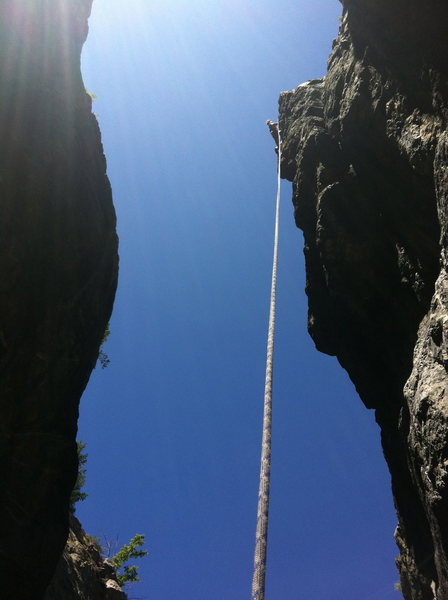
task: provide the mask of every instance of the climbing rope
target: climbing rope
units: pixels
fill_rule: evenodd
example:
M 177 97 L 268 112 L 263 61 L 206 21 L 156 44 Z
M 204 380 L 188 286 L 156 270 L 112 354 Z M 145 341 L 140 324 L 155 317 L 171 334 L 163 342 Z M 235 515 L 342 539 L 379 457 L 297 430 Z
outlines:
M 269 319 L 264 399 L 263 431 L 262 442 L 260 477 L 258 501 L 257 520 L 252 591 L 252 600 L 265 600 L 265 584 L 268 526 L 271 458 L 272 403 L 273 361 L 276 300 L 277 267 L 278 259 L 278 243 L 280 196 L 281 142 L 280 135 L 277 128 L 278 144 L 277 189 L 275 220 L 273 261 Z M 270 122 L 267 123 L 275 138 L 272 128 Z

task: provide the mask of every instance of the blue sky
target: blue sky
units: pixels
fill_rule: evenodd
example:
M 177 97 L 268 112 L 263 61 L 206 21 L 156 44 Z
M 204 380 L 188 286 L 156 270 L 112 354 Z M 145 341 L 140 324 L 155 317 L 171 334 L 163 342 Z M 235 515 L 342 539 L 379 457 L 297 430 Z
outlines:
M 276 118 L 278 93 L 323 74 L 342 8 L 337 0 L 171 0 L 95 0 L 82 62 L 85 87 L 98 96 L 93 105 L 100 124 L 117 213 L 120 242 L 120 281 L 106 350 L 112 363 L 106 370 L 96 369 L 82 400 L 79 436 L 88 447 L 87 500 L 76 511 L 89 533 L 125 544 L 136 532 L 145 534 L 150 556 L 140 561 L 141 583 L 129 587 L 129 597 L 153 600 L 233 600 L 250 597 L 257 498 L 277 160 L 264 120 Z M 395 524 L 388 473 L 381 453 L 378 428 L 335 359 L 317 353 L 307 334 L 302 239 L 293 222 L 290 184 L 283 181 L 274 395 L 273 454 L 267 600 L 384 600 L 396 598 L 393 531 Z

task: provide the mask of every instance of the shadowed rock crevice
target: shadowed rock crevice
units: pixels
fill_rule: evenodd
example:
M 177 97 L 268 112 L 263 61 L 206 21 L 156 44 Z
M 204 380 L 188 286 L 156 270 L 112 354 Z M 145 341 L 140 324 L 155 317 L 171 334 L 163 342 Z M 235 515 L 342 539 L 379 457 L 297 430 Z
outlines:
M 416 1 L 391 3 L 380 0 L 345 1 L 339 36 L 334 43 L 325 78 L 308 82 L 281 95 L 279 123 L 283 141 L 282 176 L 292 181 L 296 224 L 304 231 L 310 333 L 319 350 L 336 356 L 351 378 L 366 407 L 376 409 L 376 418 L 382 430 L 383 450 L 390 469 L 399 525 L 396 536 L 400 551 L 398 563 L 404 597 L 414 600 L 448 599 L 447 557 L 448 493 L 445 489 L 447 473 L 447 329 L 448 325 L 446 260 L 447 224 L 447 124 L 448 9 L 443 2 L 431 2 L 430 7 Z
M 76 435 L 79 400 L 97 359 L 99 346 L 111 313 L 117 278 L 117 239 L 115 231 L 115 217 L 98 126 L 91 110 L 91 100 L 85 92 L 80 71 L 80 54 L 86 35 L 92 0 L 5 0 L 0 6 L 0 80 L 0 273 L 0 470 L 2 474 L 0 497 L 0 570 L 3 599 L 25 600 L 41 598 L 63 550 L 68 532 L 68 510 L 70 493 L 77 475 Z

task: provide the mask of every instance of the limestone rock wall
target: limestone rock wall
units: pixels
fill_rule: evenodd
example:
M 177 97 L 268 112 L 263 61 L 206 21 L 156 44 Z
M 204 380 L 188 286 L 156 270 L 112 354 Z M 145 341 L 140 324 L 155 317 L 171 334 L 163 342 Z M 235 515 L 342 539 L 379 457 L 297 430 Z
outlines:
M 447 275 L 448 103 L 448 4 L 435 0 L 423 3 L 416 0 L 344 0 L 342 21 L 324 79 L 311 81 L 281 95 L 279 123 L 283 141 L 282 176 L 292 181 L 296 223 L 304 231 L 310 332 L 319 350 L 336 356 L 349 374 L 366 406 L 374 409 L 381 429 L 383 450 L 391 473 L 393 494 L 398 517 L 396 538 L 400 551 L 398 562 L 403 593 L 407 600 L 448 600 L 448 279 Z
M 37 600 L 42 597 L 64 548 L 68 532 L 69 496 L 77 475 L 76 432 L 79 400 L 97 358 L 99 345 L 111 312 L 117 277 L 117 242 L 114 212 L 98 126 L 91 110 L 91 100 L 85 92 L 80 71 L 80 53 L 87 34 L 87 21 L 93 0 L 3 0 L 0 4 L 0 426 L 0 576 L 4 600 Z

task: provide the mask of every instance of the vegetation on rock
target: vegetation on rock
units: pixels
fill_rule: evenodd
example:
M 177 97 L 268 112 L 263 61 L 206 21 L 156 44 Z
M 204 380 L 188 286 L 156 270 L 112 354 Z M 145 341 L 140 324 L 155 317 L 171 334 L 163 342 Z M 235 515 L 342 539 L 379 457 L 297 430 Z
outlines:
M 138 567 L 134 565 L 130 566 L 125 564 L 131 559 L 137 558 L 141 558 L 148 554 L 148 551 L 140 548 L 144 545 L 144 535 L 140 534 L 136 534 L 130 541 L 128 545 L 123 545 L 119 551 L 111 560 L 117 570 L 123 568 L 123 572 L 118 574 L 118 582 L 121 587 L 126 583 L 139 581 L 138 572 Z
M 75 512 L 75 504 L 80 501 L 83 501 L 87 498 L 88 494 L 82 491 L 86 481 L 86 466 L 88 454 L 82 451 L 86 448 L 86 444 L 81 441 L 77 441 L 78 465 L 78 474 L 75 485 L 72 491 L 70 499 L 70 511 L 73 515 Z
M 145 536 L 142 534 L 136 534 L 129 542 L 128 544 L 124 544 L 110 560 L 117 571 L 117 579 L 120 586 L 126 585 L 126 583 L 139 581 L 138 572 L 138 567 L 135 565 L 128 566 L 129 560 L 146 556 L 149 552 L 141 548 L 145 542 Z M 77 502 L 85 500 L 89 495 L 82 491 L 86 481 L 86 466 L 88 455 L 84 450 L 87 445 L 81 441 L 77 441 L 78 463 L 78 476 L 70 498 L 70 511 L 73 516 L 76 510 L 75 506 Z M 105 552 L 100 543 L 99 538 L 85 535 L 103 556 Z M 108 555 L 110 556 L 112 543 L 107 544 L 109 551 Z M 118 548 L 118 539 L 113 545 Z M 119 569 L 122 569 L 122 573 L 118 573 Z M 108 335 L 108 327 L 106 332 Z
M 109 323 L 108 323 L 102 339 L 99 351 L 98 358 L 99 361 L 101 365 L 102 369 L 104 369 L 110 364 L 110 360 L 107 354 L 104 352 L 103 347 L 104 345 L 107 341 L 110 334 L 110 328 Z

